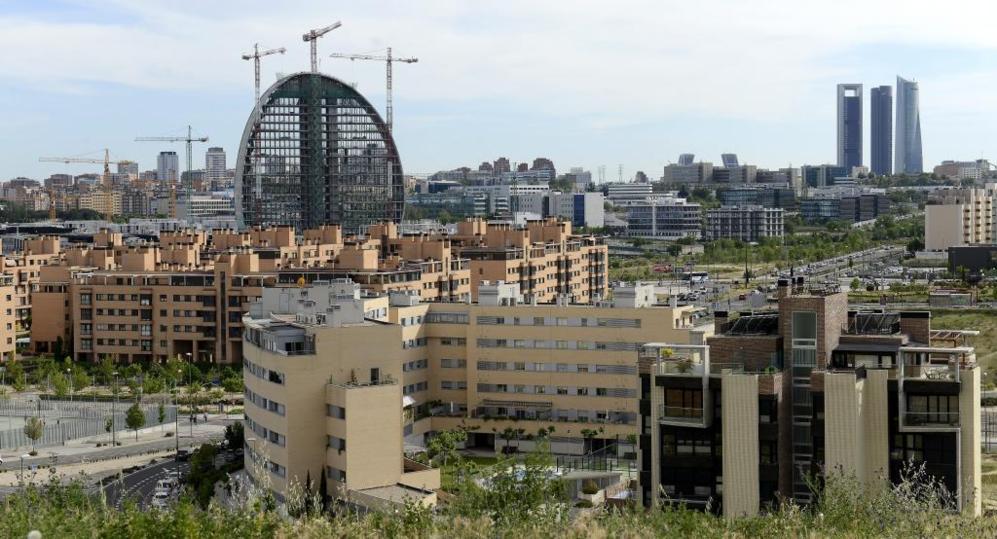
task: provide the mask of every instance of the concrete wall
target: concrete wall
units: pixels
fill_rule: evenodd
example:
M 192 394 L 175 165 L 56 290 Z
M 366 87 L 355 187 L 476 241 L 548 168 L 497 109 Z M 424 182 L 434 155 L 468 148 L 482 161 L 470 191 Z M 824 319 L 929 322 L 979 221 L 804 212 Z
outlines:
M 960 481 L 963 512 L 977 516 L 982 515 L 982 509 L 981 442 L 980 367 L 960 370 L 961 388 L 959 397 L 961 430 L 960 439 L 961 476 Z
M 760 502 L 759 479 L 759 436 L 758 379 L 757 375 L 725 374 L 722 378 L 722 407 L 723 467 L 724 486 L 723 493 L 723 507 L 725 517 L 732 518 L 757 514 Z

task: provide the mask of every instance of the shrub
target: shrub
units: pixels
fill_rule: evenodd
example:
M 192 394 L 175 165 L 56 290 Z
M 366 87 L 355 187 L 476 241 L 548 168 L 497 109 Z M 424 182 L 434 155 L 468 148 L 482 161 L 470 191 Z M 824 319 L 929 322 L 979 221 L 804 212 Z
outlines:
M 587 500 L 581 500 L 577 502 L 576 501 L 575 506 L 577 508 L 590 508 L 594 507 L 593 503 Z
M 582 488 L 582 492 L 587 495 L 593 495 L 598 493 L 600 489 L 597 483 L 593 479 L 588 479 L 583 482 Z

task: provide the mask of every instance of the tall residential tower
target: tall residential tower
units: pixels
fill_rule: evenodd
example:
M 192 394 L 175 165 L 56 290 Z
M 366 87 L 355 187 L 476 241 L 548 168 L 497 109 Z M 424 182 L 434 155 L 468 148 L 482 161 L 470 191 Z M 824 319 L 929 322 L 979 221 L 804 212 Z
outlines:
M 895 128 L 896 132 L 894 170 L 898 174 L 919 174 L 923 172 L 920 119 L 919 114 L 919 90 L 917 82 L 909 81 L 898 76 L 896 90 L 896 119 Z
M 850 172 L 852 167 L 863 166 L 863 141 L 862 96 L 863 88 L 861 84 L 838 84 L 837 89 L 837 164 L 844 167 Z
M 893 101 L 892 88 L 887 85 L 872 88 L 870 94 L 871 120 L 871 141 L 870 145 L 871 161 L 871 171 L 877 175 L 892 174 L 892 155 L 893 136 L 892 109 Z

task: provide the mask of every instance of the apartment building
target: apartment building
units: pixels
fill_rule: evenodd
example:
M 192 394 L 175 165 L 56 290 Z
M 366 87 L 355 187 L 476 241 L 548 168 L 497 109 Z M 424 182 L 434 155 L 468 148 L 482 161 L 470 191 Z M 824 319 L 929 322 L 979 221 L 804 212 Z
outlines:
M 653 194 L 653 188 L 651 184 L 647 183 L 623 183 L 615 182 L 606 185 L 606 199 L 616 206 L 628 206 L 643 203 L 647 198 Z
M 241 317 L 265 287 L 348 277 L 372 292 L 413 291 L 425 302 L 467 302 L 473 299 L 480 283 L 491 279 L 515 282 L 531 302 L 548 303 L 563 295 L 584 304 L 607 295 L 607 249 L 597 237 L 571 235 L 570 223 L 551 221 L 534 222 L 523 228 L 472 221 L 460 224 L 457 235 L 424 234 L 401 236 L 395 223 L 372 225 L 365 237 L 344 236 L 338 227 L 328 226 L 306 231 L 299 237 L 289 226 L 236 232 L 230 230 L 161 232 L 159 244 L 126 245 L 121 234 L 104 231 L 95 235 L 92 243 L 59 251 L 58 239 L 49 238 L 43 267 L 25 270 L 32 275 L 30 300 L 44 308 L 34 310 L 30 344 L 38 354 L 66 348 L 80 361 L 109 356 L 125 361 L 159 361 L 178 355 L 202 361 L 238 362 L 241 357 Z
M 640 362 L 642 425 L 640 448 L 641 501 L 646 507 L 672 502 L 715 511 L 730 517 L 753 514 L 791 498 L 804 504 L 813 500 L 806 476 L 825 480 L 827 471 L 853 476 L 870 490 L 901 481 L 906 465 L 920 465 L 955 494 L 959 510 L 979 515 L 981 511 L 980 416 L 980 373 L 970 341 L 977 331 L 931 330 L 930 312 L 849 312 L 846 295 L 835 286 L 807 284 L 799 278 L 778 282 L 778 310 L 749 313 L 730 319 L 725 312 L 715 313 L 716 333 L 702 346 L 662 343 L 644 346 Z
M 782 237 L 784 232 L 784 210 L 780 208 L 768 208 L 760 206 L 723 206 L 719 208 L 709 209 L 706 214 L 705 225 L 705 236 L 707 240 L 728 239 L 734 239 L 746 242 L 758 241 L 763 238 L 772 237 Z
M 583 454 L 587 429 L 596 433 L 587 448 L 596 448 L 637 434 L 639 410 L 636 353 L 644 344 L 658 339 L 700 344 L 713 328 L 694 328 L 692 307 L 671 308 L 655 305 L 653 286 L 618 287 L 611 303 L 532 305 L 524 302 L 517 284 L 482 284 L 477 303 L 422 303 L 413 292 L 374 294 L 344 280 L 287 288 L 266 288 L 244 319 L 247 432 L 257 433 L 253 454 L 266 461 L 274 490 L 281 495 L 289 482 L 326 472 L 331 495 L 355 501 L 374 489 L 390 497 L 438 487 L 438 477 L 412 482 L 404 476 L 417 470 L 401 458 L 402 440 L 421 444 L 432 432 L 460 428 L 469 431 L 468 446 L 497 451 L 503 446 L 502 433 L 511 428 L 531 435 L 542 429 L 551 431 L 552 448 L 559 453 Z M 523 451 L 532 447 L 532 440 L 517 441 Z
M 993 191 L 989 189 L 966 188 L 944 190 L 933 193 L 925 207 L 925 250 L 945 250 L 953 246 L 994 243 L 994 212 Z

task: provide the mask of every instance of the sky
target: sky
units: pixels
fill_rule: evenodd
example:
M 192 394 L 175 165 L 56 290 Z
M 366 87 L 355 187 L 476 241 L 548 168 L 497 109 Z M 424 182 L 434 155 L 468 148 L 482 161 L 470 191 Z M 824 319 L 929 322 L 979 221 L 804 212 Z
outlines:
M 947 159 L 997 158 L 997 2 L 842 0 L 683 0 L 494 0 L 237 1 L 139 0 L 0 0 L 0 163 L 0 180 L 23 176 L 41 179 L 53 173 L 99 172 L 100 166 L 38 162 L 40 156 L 100 157 L 107 147 L 113 159 L 137 160 L 142 170 L 153 169 L 159 150 L 184 151 L 182 144 L 134 142 L 138 136 L 180 136 L 188 125 L 211 142 L 194 146 L 194 168 L 203 167 L 206 146 L 225 147 L 232 167 L 240 136 L 253 105 L 253 65 L 241 58 L 257 41 L 262 48 L 287 47 L 287 53 L 263 58 L 262 81 L 265 90 L 279 75 L 308 70 L 308 47 L 300 35 L 341 19 L 343 26 L 319 40 L 320 70 L 356 86 L 380 111 L 384 108 L 384 64 L 327 58 L 331 52 L 378 54 L 390 45 L 397 56 L 417 56 L 419 63 L 394 65 L 395 135 L 406 173 L 428 173 L 508 157 L 513 163 L 549 156 L 558 168 L 606 166 L 606 180 L 616 180 L 621 163 L 625 180 L 641 169 L 654 179 L 682 152 L 719 164 L 721 152 L 738 152 L 741 161 L 769 168 L 833 162 L 836 157 L 836 83 L 863 83 L 867 118 L 869 87 L 895 83 L 897 74 L 919 82 L 925 167 Z M 868 166 L 868 122 L 866 118 L 865 161 Z

